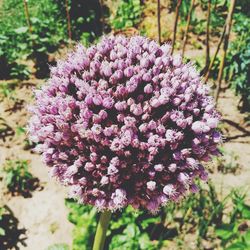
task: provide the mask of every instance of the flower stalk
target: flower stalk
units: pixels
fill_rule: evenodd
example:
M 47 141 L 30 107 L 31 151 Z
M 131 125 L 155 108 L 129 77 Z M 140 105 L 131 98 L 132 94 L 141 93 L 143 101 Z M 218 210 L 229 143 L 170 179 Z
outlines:
M 111 211 L 105 210 L 105 211 L 101 213 L 101 214 L 97 228 L 95 237 L 94 241 L 93 250 L 103 250 L 106 237 L 106 234 L 108 227 L 111 216 Z

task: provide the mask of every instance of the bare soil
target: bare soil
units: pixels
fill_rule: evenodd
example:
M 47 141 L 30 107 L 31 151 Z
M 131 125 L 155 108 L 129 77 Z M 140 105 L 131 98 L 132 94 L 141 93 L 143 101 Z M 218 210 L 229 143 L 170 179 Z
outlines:
M 223 146 L 225 150 L 225 156 L 223 157 L 228 157 L 233 154 L 236 155 L 238 159 L 236 160 L 240 168 L 238 174 L 227 173 L 229 174 L 223 174 L 220 172 L 215 172 L 211 177 L 218 190 L 220 190 L 223 194 L 223 196 L 229 193 L 232 188 L 240 188 L 244 190 L 247 194 L 248 199 L 250 199 L 250 181 L 249 183 L 250 175 L 250 127 L 245 123 L 246 114 L 241 114 L 237 108 L 239 102 L 239 98 L 237 98 L 231 90 L 227 90 L 224 92 L 222 92 L 219 99 L 218 108 L 221 111 L 223 120 L 222 128 L 224 135 L 225 142 Z

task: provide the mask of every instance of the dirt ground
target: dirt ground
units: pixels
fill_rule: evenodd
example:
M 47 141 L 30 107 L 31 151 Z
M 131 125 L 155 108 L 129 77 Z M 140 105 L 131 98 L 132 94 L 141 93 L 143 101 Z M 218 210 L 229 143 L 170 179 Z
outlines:
M 250 199 L 250 181 L 249 183 L 250 175 L 250 127 L 246 125 L 244 119 L 246 115 L 240 113 L 237 107 L 239 100 L 232 91 L 228 90 L 221 93 L 221 97 L 219 98 L 219 102 L 218 109 L 221 111 L 223 120 L 223 128 L 225 140 L 223 147 L 225 150 L 225 158 L 233 154 L 237 156 L 237 162 L 240 168 L 238 173 L 234 174 L 230 173 L 226 174 L 222 174 L 221 172 L 215 172 L 211 177 L 216 186 L 218 190 L 221 190 L 224 195 L 228 194 L 232 188 L 241 188 L 247 192 L 248 199 Z

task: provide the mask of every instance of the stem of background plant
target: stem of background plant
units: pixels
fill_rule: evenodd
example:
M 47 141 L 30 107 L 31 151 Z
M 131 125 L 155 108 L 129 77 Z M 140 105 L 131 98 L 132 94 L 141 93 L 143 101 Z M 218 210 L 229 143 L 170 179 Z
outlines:
M 71 25 L 70 18 L 69 7 L 68 0 L 65 0 L 65 6 L 67 19 L 67 23 L 68 33 L 69 41 L 73 40 L 72 39 Z
M 188 37 L 188 33 L 191 20 L 191 17 L 195 2 L 195 0 L 192 0 L 189 11 L 187 19 L 187 23 L 184 37 L 183 42 L 182 54 L 181 55 L 183 59 L 184 56 L 185 48 L 187 41 Z
M 94 241 L 93 250 L 103 250 L 106 237 L 106 234 L 108 227 L 111 216 L 111 212 L 106 210 L 107 211 L 102 212 L 100 217 L 96 232 L 95 238 Z
M 31 25 L 29 13 L 27 0 L 23 0 L 24 5 L 24 9 L 27 23 L 29 30 L 30 33 L 32 33 L 32 26 Z
M 208 0 L 207 7 L 207 14 L 206 31 L 206 55 L 204 71 L 205 72 L 207 71 L 209 66 L 210 60 L 210 49 L 209 42 L 210 28 L 210 24 L 211 8 L 211 0 Z
M 216 49 L 216 51 L 211 61 L 210 62 L 207 72 L 205 75 L 204 82 L 205 83 L 207 82 L 211 71 L 213 66 L 218 53 L 220 49 L 220 47 L 223 41 L 225 33 L 226 25 L 224 25 L 222 34 L 221 35 L 218 45 Z
M 219 70 L 218 77 L 217 81 L 218 81 L 215 93 L 215 99 L 216 105 L 217 105 L 219 94 L 221 86 L 222 79 L 223 77 L 223 73 L 226 57 L 229 40 L 230 33 L 231 29 L 233 14 L 236 1 L 237 0 L 231 0 L 231 2 L 227 18 L 226 23 L 225 36 L 224 41 L 223 52 Z
M 105 22 L 104 17 L 104 13 L 103 9 L 104 3 L 103 5 L 103 0 L 100 0 L 100 5 L 101 19 L 100 17 L 101 23 L 101 31 L 103 35 L 104 33 L 104 20 Z
M 179 14 L 179 9 L 182 2 L 182 0 L 178 0 L 176 8 L 175 18 L 174 27 L 173 33 L 172 46 L 171 55 L 173 54 L 174 50 L 175 42 L 176 38 L 177 26 Z
M 160 7 L 161 3 L 160 5 L 160 0 L 157 0 L 157 16 L 158 30 L 158 42 L 161 46 L 161 27 L 160 18 L 161 14 L 160 11 Z

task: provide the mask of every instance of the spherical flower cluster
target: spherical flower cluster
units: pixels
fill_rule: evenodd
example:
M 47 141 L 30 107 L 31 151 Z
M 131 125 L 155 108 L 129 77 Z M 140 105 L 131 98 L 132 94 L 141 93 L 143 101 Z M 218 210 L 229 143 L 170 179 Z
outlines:
M 198 187 L 194 184 L 196 177 L 206 181 L 207 174 L 200 162 L 211 160 L 211 156 L 220 154 L 216 146 L 221 142 L 221 134 L 215 130 L 219 120 L 219 116 L 214 107 L 213 99 L 209 96 L 207 87 L 202 84 L 199 76 L 192 64 L 184 64 L 180 56 L 170 56 L 170 45 L 166 44 L 159 46 L 156 42 L 140 36 L 128 38 L 121 36 L 104 38 L 96 45 L 88 48 L 78 45 L 74 52 L 68 56 L 67 60 L 58 62 L 56 67 L 51 68 L 51 76 L 46 85 L 35 92 L 36 104 L 30 109 L 33 114 L 29 124 L 29 132 L 31 140 L 37 143 L 37 150 L 41 152 L 44 160 L 52 176 L 56 177 L 63 184 L 71 187 L 71 195 L 83 203 L 93 205 L 100 210 L 107 209 L 114 211 L 130 204 L 135 208 L 142 208 L 154 212 L 169 201 L 177 201 L 189 191 L 196 192 Z

